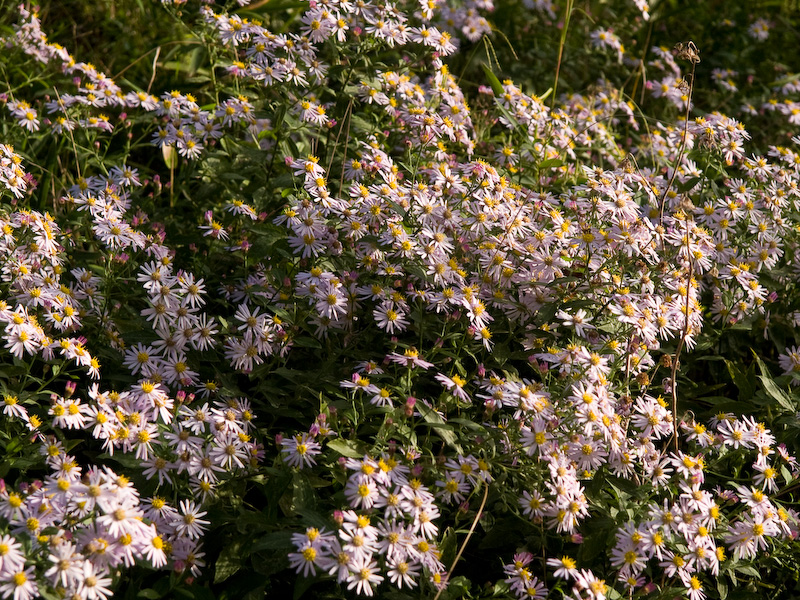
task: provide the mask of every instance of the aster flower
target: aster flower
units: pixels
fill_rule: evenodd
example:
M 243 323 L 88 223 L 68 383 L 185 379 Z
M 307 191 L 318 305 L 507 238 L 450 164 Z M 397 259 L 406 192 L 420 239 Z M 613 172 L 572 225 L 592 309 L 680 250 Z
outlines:
M 21 569 L 15 572 L 6 572 L 0 582 L 0 594 L 7 598 L 11 597 L 15 600 L 31 600 L 37 596 L 39 592 L 38 585 L 36 584 L 34 567 L 30 567 L 26 569 Z
M 299 468 L 309 467 L 316 464 L 314 457 L 320 453 L 321 449 L 321 445 L 315 441 L 310 435 L 303 433 L 293 437 L 285 438 L 281 441 L 282 450 L 280 451 L 285 455 L 283 460 L 291 466 Z
M 350 575 L 347 577 L 348 589 L 355 589 L 356 593 L 371 596 L 374 594 L 374 587 L 382 582 L 384 577 L 379 574 L 377 562 L 366 556 L 354 558 L 350 566 Z
M 393 362 L 410 367 L 415 367 L 425 369 L 427 369 L 433 366 L 433 364 L 422 359 L 419 355 L 418 351 L 414 348 L 409 348 L 404 351 L 403 355 L 396 353 L 387 354 L 387 359 Z
M 574 328 L 576 335 L 584 337 L 587 330 L 594 329 L 594 326 L 590 324 L 590 319 L 587 318 L 587 314 L 585 310 L 579 309 L 575 314 L 571 315 L 562 310 L 556 313 L 556 318 L 561 320 L 564 326 Z
M 199 506 L 192 501 L 182 500 L 180 503 L 180 512 L 172 522 L 177 534 L 194 539 L 201 537 L 210 522 L 201 518 L 207 514 L 205 511 L 201 511 Z
M 28 412 L 19 402 L 17 396 L 9 394 L 4 394 L 3 399 L 3 415 L 20 418 L 27 421 L 28 419 Z
M 576 567 L 576 563 L 571 557 L 563 556 L 560 558 L 555 558 L 547 559 L 547 566 L 554 568 L 553 574 L 555 577 L 564 579 L 575 578 L 578 574 L 578 570 Z
M 467 403 L 471 402 L 469 395 L 465 392 L 463 388 L 467 381 L 458 375 L 453 375 L 449 377 L 439 372 L 434 378 L 440 383 L 455 397 Z
M 373 315 L 378 326 L 389 334 L 404 331 L 409 323 L 403 310 L 390 301 L 383 303 L 373 311 Z
M 97 569 L 89 560 L 84 563 L 84 570 L 83 577 L 78 590 L 78 595 L 82 598 L 88 600 L 104 600 L 113 596 L 113 592 L 109 587 L 112 582 L 111 577 L 101 576 Z
M 290 563 L 290 567 L 294 568 L 298 574 L 302 574 L 303 576 L 316 575 L 316 568 L 318 567 L 324 570 L 330 568 L 332 562 L 324 547 L 309 542 L 300 548 L 295 552 L 287 554 Z
M 12 536 L 5 534 L 0 536 L 0 547 L 3 551 L 0 555 L 0 572 L 5 573 L 14 573 L 24 571 L 25 557 L 23 553 L 21 544 Z

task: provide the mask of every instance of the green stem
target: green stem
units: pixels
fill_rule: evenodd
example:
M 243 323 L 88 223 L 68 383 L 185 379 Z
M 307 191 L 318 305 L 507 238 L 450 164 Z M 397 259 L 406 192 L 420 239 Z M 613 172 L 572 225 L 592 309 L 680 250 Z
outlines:
M 566 5 L 564 23 L 559 44 L 559 50 L 553 87 L 552 99 L 551 104 L 551 108 L 555 107 L 559 77 L 565 43 L 573 6 L 573 0 L 568 0 Z

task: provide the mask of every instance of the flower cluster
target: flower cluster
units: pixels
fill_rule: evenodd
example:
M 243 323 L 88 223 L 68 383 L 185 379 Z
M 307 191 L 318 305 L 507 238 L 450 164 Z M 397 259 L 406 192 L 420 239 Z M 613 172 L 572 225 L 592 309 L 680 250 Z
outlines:
M 207 145 L 222 137 L 224 130 L 244 124 L 257 136 L 269 123 L 255 119 L 252 113 L 253 107 L 245 97 L 231 98 L 220 103 L 210 110 L 201 109 L 193 96 L 175 91 L 163 93 L 158 97 L 143 91 L 126 91 L 110 77 L 90 63 L 77 62 L 63 46 L 48 42 L 37 14 L 20 7 L 20 22 L 15 27 L 15 35 L 4 42 L 21 49 L 43 63 L 53 63 L 64 74 L 73 76 L 69 83 L 75 87 L 75 93 L 62 93 L 44 103 L 43 108 L 50 117 L 44 120 L 54 134 L 67 134 L 77 129 L 111 132 L 114 128 L 109 116 L 101 110 L 133 110 L 154 116 L 160 120 L 160 125 L 152 134 L 153 145 L 174 147 L 181 156 L 197 160 Z M 20 126 L 30 131 L 37 131 L 41 125 L 38 110 L 25 101 L 11 101 L 6 106 Z M 123 112 L 119 115 L 124 119 L 128 114 Z
M 503 555 L 487 567 L 502 594 L 545 599 L 549 588 L 578 600 L 681 590 L 692 600 L 704 600 L 715 579 L 767 564 L 766 547 L 787 553 L 800 531 L 790 486 L 800 475 L 792 444 L 797 402 L 788 385 L 800 382 L 800 352 L 788 333 L 769 327 L 799 322 L 794 280 L 800 271 L 800 136 L 757 148 L 743 117 L 776 113 L 793 126 L 800 118 L 796 80 L 771 84 L 776 96 L 732 116 L 699 110 L 704 102 L 678 64 L 699 55 L 655 46 L 638 62 L 624 46 L 626 27 L 610 30 L 599 20 L 582 33 L 612 74 L 577 92 L 546 99 L 484 71 L 489 84 L 473 92 L 451 70 L 450 56 L 491 32 L 492 1 L 387 3 L 319 0 L 256 21 L 202 2 L 196 29 L 214 62 L 190 93 L 127 91 L 102 72 L 46 39 L 37 14 L 24 8 L 5 48 L 71 78 L 33 101 L 2 95 L 21 149 L 32 154 L 47 135 L 72 148 L 77 176 L 38 197 L 19 153 L 0 143 L 0 191 L 12 200 L 0 213 L 0 324 L 8 372 L 0 373 L 3 442 L 11 475 L 0 486 L 0 597 L 28 600 L 39 594 L 105 599 L 135 565 L 173 569 L 181 586 L 204 574 L 207 531 L 229 538 L 210 515 L 238 518 L 256 504 L 245 525 L 284 541 L 276 552 L 301 577 L 319 576 L 342 594 L 376 596 L 394 588 L 436 594 L 461 580 L 444 563 L 463 531 L 476 557 L 497 559 L 491 527 L 509 536 Z M 739 334 L 750 344 L 775 343 L 784 376 L 775 381 L 759 355 L 750 367 L 699 358 L 708 350 L 740 345 Z M 658 76 L 642 84 L 666 116 L 643 121 L 617 71 L 639 84 L 646 67 Z M 739 98 L 743 69 L 710 69 L 714 92 Z M 130 135 L 123 139 L 104 111 L 116 111 Z M 535 0 L 526 7 L 555 19 L 553 5 Z M 214 578 L 222 578 L 233 546 L 224 546 Z M 754 414 L 733 414 L 746 406 L 729 398 L 735 386 Z M 634 0 L 637 23 L 649 19 L 649 6 Z M 710 372 L 724 381 L 715 387 L 699 382 Z M 765 20 L 750 32 L 760 38 L 771 25 Z
M 350 509 L 336 513 L 335 519 L 340 528 L 334 533 L 309 527 L 304 534 L 294 534 L 292 538 L 296 551 L 288 555 L 292 567 L 304 575 L 314 575 L 318 567 L 360 594 L 371 596 L 375 593 L 375 587 L 386 579 L 398 589 L 417 587 L 419 577 L 423 574 L 438 586 L 443 583 L 444 570 L 435 540 L 439 530 L 434 522 L 440 515 L 434 495 L 418 478 L 422 469 L 396 454 L 377 458 L 347 459 L 343 465 L 351 472 L 344 490 Z
M 22 380 L 17 390 L 4 384 L 3 416 L 24 422 L 50 471 L 48 477 L 17 489 L 3 485 L 0 521 L 11 533 L 2 537 L 0 575 L 4 597 L 31 598 L 48 588 L 83 598 L 110 598 L 113 570 L 143 560 L 158 569 L 168 564 L 196 575 L 203 564 L 200 538 L 209 524 L 194 497 L 203 502 L 213 497 L 218 481 L 259 461 L 259 448 L 250 438 L 254 416 L 247 399 L 217 397 L 212 404 L 197 402 L 182 389 L 190 386 L 206 397 L 216 389 L 199 381 L 188 365 L 187 348 L 203 351 L 216 342 L 214 320 L 198 313 L 205 302 L 203 282 L 186 272 L 173 275 L 169 249 L 135 228 L 143 218 L 125 216 L 131 205 L 130 189 L 140 186 L 137 170 L 125 165 L 111 169 L 109 176 L 84 178 L 63 197 L 64 206 L 89 217 L 88 230 L 109 255 L 127 262 L 128 254 L 148 256 L 138 273 L 149 307 L 142 310 L 143 323 L 149 324 L 156 341 L 149 345 L 140 343 L 125 352 L 124 366 L 141 379 L 124 391 L 102 391 L 98 383 L 91 384 L 84 399 L 76 393 L 76 383 L 67 382 L 65 395 L 51 394 L 49 406 L 41 406 Z M 84 267 L 64 268 L 75 264 L 68 248 L 72 245 L 51 215 L 28 210 L 18 210 L 2 216 L 2 278 L 8 292 L 0 307 L 6 351 L 20 361 L 36 356 L 67 371 L 70 361 L 86 371 L 91 378 L 101 379 L 100 362 L 86 349 L 87 339 L 75 335 L 89 322 L 102 322 L 112 341 L 124 348 L 121 336 L 109 316 L 103 280 Z M 156 478 L 163 491 L 181 489 L 186 500 L 176 496 L 175 506 L 159 495 L 143 501 L 131 480 L 105 467 L 92 466 L 84 470 L 56 436 L 71 430 L 88 431 L 109 457 L 122 453 L 135 455 L 141 475 L 146 479 Z M 26 187 L 19 156 L 3 145 L 4 185 L 19 197 Z M 45 568 L 35 570 L 30 561 L 40 562 Z M 174 398 L 166 386 L 178 391 Z
M 23 196 L 27 188 L 27 184 L 24 171 L 21 168 L 22 158 L 14 152 L 13 148 L 5 144 L 0 144 L 0 183 L 16 197 L 19 198 Z

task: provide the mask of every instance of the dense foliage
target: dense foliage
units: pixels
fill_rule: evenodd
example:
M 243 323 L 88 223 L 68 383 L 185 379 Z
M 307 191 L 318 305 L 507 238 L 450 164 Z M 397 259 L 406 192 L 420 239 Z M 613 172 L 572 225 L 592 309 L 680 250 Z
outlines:
M 707 3 L 547 0 L 231 2 L 140 1 L 13 4 L 0 0 L 0 331 L 0 598 L 223 598 L 376 596 L 390 598 L 778 598 L 800 592 L 798 486 L 800 323 L 800 73 L 796 16 L 788 6 L 750 4 L 718 13 Z

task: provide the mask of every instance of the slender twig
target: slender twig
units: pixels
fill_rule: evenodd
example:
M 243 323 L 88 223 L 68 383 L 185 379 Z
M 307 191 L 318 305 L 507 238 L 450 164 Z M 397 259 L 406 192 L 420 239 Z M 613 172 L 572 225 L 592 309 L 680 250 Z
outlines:
M 252 11 L 262 7 L 269 3 L 272 0 L 260 0 L 258 1 L 253 3 L 247 6 L 247 10 Z
M 789 486 L 782 490 L 776 493 L 773 497 L 776 498 L 785 494 L 793 491 L 800 488 L 800 483 L 797 484 Z
M 488 497 L 488 492 L 489 486 L 487 482 L 484 482 L 484 493 L 482 501 L 475 517 L 465 539 L 462 544 L 448 571 L 446 578 L 443 583 L 449 580 L 457 563 L 460 559 L 480 519 Z M 443 584 L 437 592 L 433 600 L 438 600 L 445 587 Z
M 684 312 L 684 323 L 676 351 L 672 361 L 671 369 L 670 386 L 672 406 L 673 429 L 672 442 L 677 453 L 679 446 L 678 423 L 677 414 L 677 374 L 679 359 L 689 333 L 690 299 L 694 265 L 690 245 L 690 221 L 688 211 L 684 216 L 686 224 L 686 249 L 688 265 L 688 275 L 686 283 L 686 288 Z M 690 60 L 692 68 L 687 95 L 686 107 L 682 137 L 673 167 L 671 176 L 664 190 L 660 201 L 659 212 L 659 223 L 663 223 L 665 204 L 684 156 L 688 137 L 689 118 L 691 109 L 691 102 L 695 80 L 696 65 L 700 62 L 699 52 L 693 42 L 689 41 L 686 45 L 682 43 L 675 47 L 678 57 Z M 665 236 L 661 236 L 662 250 L 665 243 Z
M 74 137 L 71 127 L 66 127 L 70 137 L 73 149 L 75 155 L 76 167 L 80 179 L 82 177 L 80 168 L 79 159 L 77 148 Z M 57 88 L 54 88 L 55 94 L 56 94 L 59 106 L 64 114 L 65 118 L 69 118 L 63 105 L 61 101 L 61 98 Z
M 640 104 L 644 103 L 644 95 L 647 81 L 646 68 L 646 59 L 654 23 L 652 19 L 649 25 L 647 34 L 643 49 L 643 53 L 640 62 L 638 72 L 633 74 L 634 80 L 634 86 L 630 96 L 631 98 L 635 97 L 639 82 L 639 75 L 641 75 L 642 85 Z M 627 84 L 627 80 L 626 84 L 622 86 L 623 91 Z
M 691 60 L 692 64 L 692 70 L 687 97 L 686 111 L 684 117 L 684 124 L 683 133 L 681 141 L 671 177 L 664 191 L 660 202 L 659 213 L 659 222 L 663 221 L 664 210 L 666 199 L 677 174 L 678 169 L 683 159 L 688 136 L 688 129 L 691 106 L 691 102 L 695 80 L 695 75 L 696 65 L 699 61 L 699 57 L 695 60 Z M 689 42 L 696 55 L 697 51 L 692 42 Z
M 551 108 L 555 107 L 557 96 L 557 89 L 564 48 L 572 10 L 573 8 L 573 0 L 568 0 L 566 7 L 566 12 L 564 20 L 563 28 L 560 39 L 558 56 L 554 81 Z
M 144 59 L 151 53 L 158 50 L 163 47 L 176 45 L 197 44 L 198 42 L 191 40 L 176 40 L 167 42 L 155 48 L 152 48 L 134 60 L 121 70 L 112 76 L 111 79 L 116 80 L 128 70 Z
M 671 366 L 671 381 L 670 379 L 672 402 L 673 435 L 672 438 L 676 453 L 678 452 L 678 441 L 677 396 L 677 372 L 679 360 L 689 331 L 690 299 L 690 295 L 692 283 L 694 262 L 693 263 L 690 246 L 690 221 L 687 213 L 684 217 L 686 222 L 686 245 L 688 265 L 688 275 L 686 285 L 685 306 L 683 307 L 684 315 L 684 324 L 676 351 Z
M 157 62 L 161 52 L 161 45 L 155 49 L 157 50 L 153 59 L 152 68 L 152 73 L 146 92 L 150 95 L 151 88 L 154 82 L 156 75 L 157 66 Z
M 339 192 L 341 195 L 342 191 L 345 173 L 345 165 L 347 158 L 347 154 L 351 124 L 352 102 L 352 98 L 348 108 L 349 112 L 345 115 L 348 121 L 348 125 L 346 131 L 344 147 L 343 154 L 343 160 L 339 184 Z
M 333 148 L 331 150 L 331 158 L 328 164 L 327 168 L 326 173 L 329 173 L 332 166 L 335 154 L 336 149 L 337 149 L 340 137 L 344 128 L 345 123 L 348 121 L 351 110 L 354 102 L 353 98 L 351 98 L 348 104 L 344 114 L 335 139 Z

